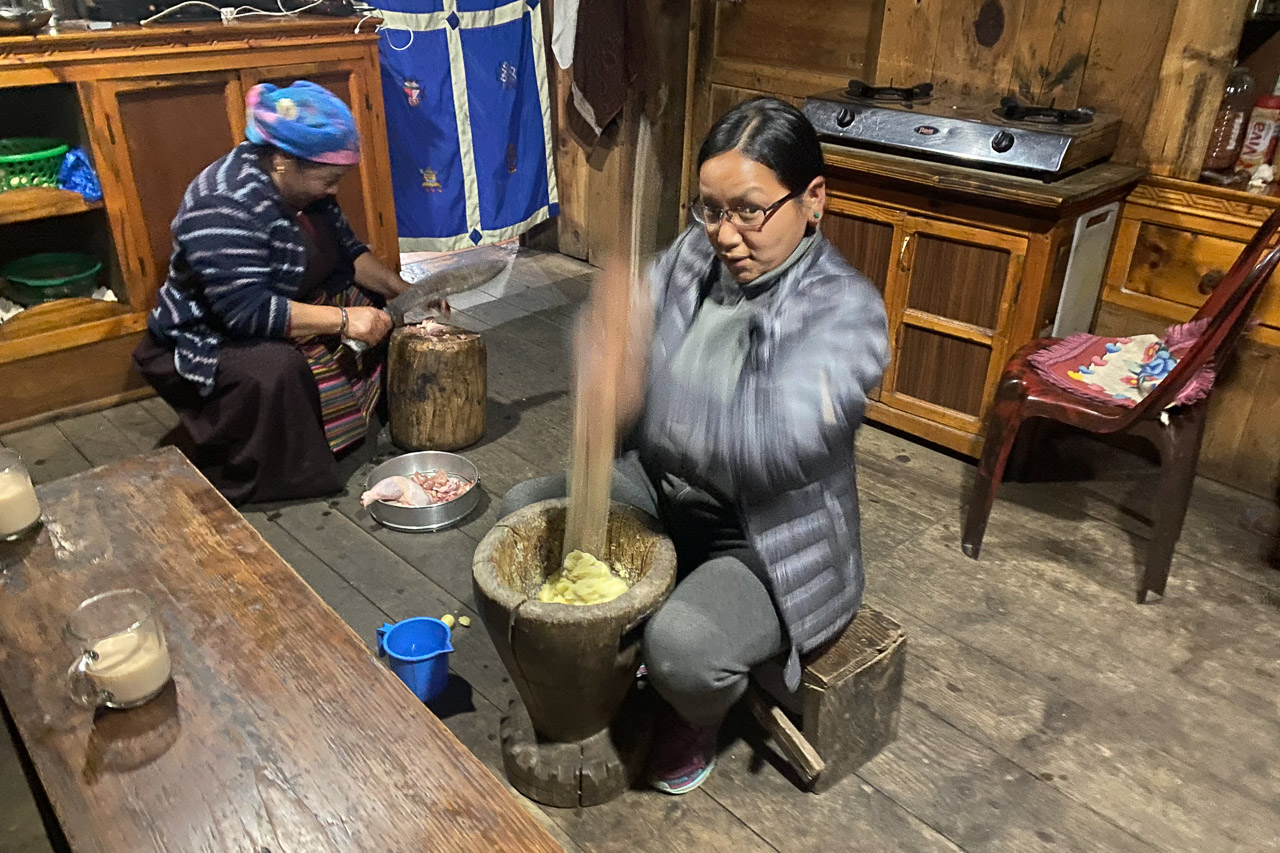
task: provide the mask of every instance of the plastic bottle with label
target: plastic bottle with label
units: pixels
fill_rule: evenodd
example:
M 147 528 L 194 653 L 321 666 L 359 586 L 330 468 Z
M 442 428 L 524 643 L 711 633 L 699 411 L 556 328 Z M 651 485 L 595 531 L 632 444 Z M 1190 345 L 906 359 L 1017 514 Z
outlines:
M 1236 164 L 1237 169 L 1252 171 L 1261 165 L 1270 163 L 1275 152 L 1277 140 L 1280 139 L 1280 80 L 1277 81 L 1277 91 L 1259 98 L 1250 115 L 1241 149 Z
M 1236 65 L 1227 78 L 1226 87 L 1213 128 L 1203 166 L 1204 170 L 1219 171 L 1233 169 L 1240 153 L 1254 99 L 1254 82 L 1247 68 Z

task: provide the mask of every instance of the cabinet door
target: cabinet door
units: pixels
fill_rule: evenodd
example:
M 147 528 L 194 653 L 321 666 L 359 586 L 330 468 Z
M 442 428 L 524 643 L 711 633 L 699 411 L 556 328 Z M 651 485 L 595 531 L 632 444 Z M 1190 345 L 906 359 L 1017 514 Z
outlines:
M 822 228 L 824 235 L 856 269 L 871 279 L 883 296 L 886 291 L 895 258 L 894 253 L 895 247 L 900 244 L 903 215 L 895 211 L 857 203 L 843 198 L 829 196 Z M 869 399 L 881 400 L 881 388 L 877 387 L 868 393 Z
M 188 184 L 206 166 L 229 151 L 241 139 L 237 126 L 242 125 L 243 93 L 235 71 L 123 80 L 95 81 L 81 84 L 80 97 L 86 114 L 94 160 L 102 181 L 104 196 L 130 303 L 138 311 L 151 307 L 167 272 L 172 243 L 170 226 Z
M 394 201 L 390 190 L 385 127 L 382 115 L 381 92 L 376 63 L 368 67 L 365 62 L 341 60 L 307 64 L 248 69 L 241 72 L 245 91 L 260 82 L 286 86 L 299 79 L 309 80 L 330 90 L 351 108 L 361 140 L 362 154 L 360 163 L 348 172 L 339 185 L 337 196 L 338 202 L 356 234 L 367 243 L 380 259 L 398 269 L 398 248 L 395 231 Z
M 906 216 L 895 269 L 888 283 L 887 303 L 894 344 L 893 359 L 883 385 L 882 402 L 898 409 L 974 435 L 980 432 L 982 419 L 1006 358 L 1008 326 L 1022 276 L 1027 247 L 1025 238 L 970 227 Z

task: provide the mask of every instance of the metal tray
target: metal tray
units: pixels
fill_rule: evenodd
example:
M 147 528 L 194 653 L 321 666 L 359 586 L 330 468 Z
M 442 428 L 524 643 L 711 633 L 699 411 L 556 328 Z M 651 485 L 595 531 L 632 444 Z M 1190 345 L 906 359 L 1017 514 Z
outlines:
M 419 451 L 395 457 L 375 467 L 369 474 L 364 487 L 366 491 L 382 479 L 395 475 L 408 476 L 418 472 L 442 470 L 474 482 L 472 488 L 454 500 L 426 507 L 404 507 L 376 501 L 367 508 L 374 519 L 387 528 L 404 532 L 429 532 L 446 528 L 463 520 L 478 505 L 480 494 L 480 477 L 477 467 L 463 456 L 443 451 Z

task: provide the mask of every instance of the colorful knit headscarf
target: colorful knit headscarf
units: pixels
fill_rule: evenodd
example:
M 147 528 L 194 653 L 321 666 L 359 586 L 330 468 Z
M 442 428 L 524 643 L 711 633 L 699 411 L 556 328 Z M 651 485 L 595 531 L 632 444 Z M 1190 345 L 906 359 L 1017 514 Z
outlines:
M 359 161 L 359 140 L 352 113 L 340 99 L 326 89 L 312 82 L 300 80 L 282 89 L 272 84 L 259 84 L 250 89 L 246 98 L 246 137 L 251 143 L 272 145 L 291 155 L 305 160 L 332 165 L 353 165 Z

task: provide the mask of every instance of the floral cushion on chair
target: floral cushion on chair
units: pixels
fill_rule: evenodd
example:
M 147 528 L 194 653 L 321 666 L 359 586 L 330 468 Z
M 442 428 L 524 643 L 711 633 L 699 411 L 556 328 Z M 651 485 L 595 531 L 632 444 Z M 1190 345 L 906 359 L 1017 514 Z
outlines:
M 1130 337 L 1101 337 L 1086 333 L 1072 335 L 1043 350 L 1033 353 L 1028 359 L 1032 366 L 1042 377 L 1056 385 L 1079 396 L 1115 405 L 1132 407 L 1146 397 L 1173 369 L 1208 323 L 1203 321 L 1168 327 L 1162 336 L 1147 334 Z M 1207 366 L 1196 373 L 1176 397 L 1174 405 L 1190 404 L 1207 396 L 1216 378 L 1212 366 Z

